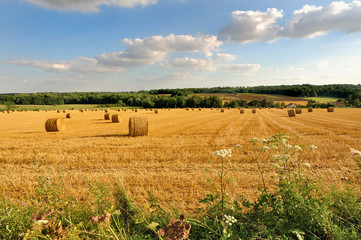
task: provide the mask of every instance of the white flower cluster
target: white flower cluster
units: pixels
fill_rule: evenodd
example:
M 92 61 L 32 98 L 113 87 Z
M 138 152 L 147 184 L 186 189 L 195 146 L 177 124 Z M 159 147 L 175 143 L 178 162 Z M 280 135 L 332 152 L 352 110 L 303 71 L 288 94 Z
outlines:
M 231 149 L 223 149 L 221 150 L 217 150 L 219 151 L 212 152 L 212 154 L 223 157 L 231 157 L 232 151 Z
M 361 157 L 361 151 L 355 150 L 357 149 L 350 148 L 350 152 L 353 156 L 354 155 Z
M 237 218 L 236 220 L 233 216 L 225 215 L 224 214 L 223 220 L 226 224 L 230 226 L 235 223 L 237 222 Z

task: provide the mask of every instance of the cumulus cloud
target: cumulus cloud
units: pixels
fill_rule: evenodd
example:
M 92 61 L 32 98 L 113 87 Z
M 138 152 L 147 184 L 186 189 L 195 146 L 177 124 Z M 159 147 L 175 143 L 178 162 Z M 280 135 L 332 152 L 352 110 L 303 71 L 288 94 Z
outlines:
M 217 53 L 214 59 L 216 61 L 231 61 L 236 59 L 236 56 L 234 55 L 221 53 Z
M 279 28 L 276 23 L 277 19 L 283 17 L 283 12 L 278 10 L 274 8 L 268 8 L 267 12 L 253 11 L 235 11 L 231 13 L 233 18 L 229 24 L 220 30 L 218 35 L 218 39 L 222 41 L 232 41 L 240 43 L 245 43 L 255 41 L 269 41 L 275 39 Z
M 127 7 L 129 8 L 137 6 L 144 6 L 158 3 L 157 0 L 22 0 L 39 6 L 48 9 L 52 9 L 64 11 L 70 11 L 93 12 L 98 12 L 100 6 L 104 5 L 108 6 Z
M 103 73 L 120 72 L 124 70 L 119 67 L 112 67 L 100 65 L 96 59 L 92 58 L 78 57 L 78 60 L 61 61 L 45 60 L 19 60 L 7 61 L 8 64 L 27 66 L 31 67 L 40 68 L 46 71 L 55 72 L 61 72 L 70 71 L 78 73 L 85 73 L 89 72 L 96 73 Z
M 213 64 L 212 60 L 208 59 L 204 60 L 205 59 L 199 59 L 184 57 L 186 58 L 177 58 L 170 61 L 166 61 L 162 63 L 160 63 L 160 67 L 161 66 L 169 68 L 177 68 L 193 70 L 198 70 L 215 71 L 216 69 L 215 65 Z
M 257 64 L 234 64 L 230 65 L 227 65 L 223 66 L 222 71 L 225 72 L 234 72 L 238 73 L 247 72 L 258 71 L 261 67 L 261 65 Z
M 347 33 L 361 32 L 361 1 L 357 0 L 350 3 L 346 3 L 342 1 L 338 2 L 332 2 L 326 7 L 310 5 L 306 5 L 301 9 L 294 11 L 291 19 L 287 20 L 284 26 L 277 25 L 277 19 L 282 18 L 283 14 L 282 10 L 278 10 L 270 7 L 266 12 L 254 11 L 234 11 L 232 14 L 233 18 L 230 23 L 221 29 L 218 35 L 218 39 L 222 41 L 232 41 L 240 43 L 244 43 L 256 41 L 262 41 L 271 42 L 281 38 L 311 38 L 317 36 L 326 34 L 331 31 L 336 30 L 343 31 Z
M 175 35 L 171 34 L 165 37 L 161 36 L 154 36 L 143 39 L 125 39 L 121 42 L 127 46 L 127 50 L 113 53 L 104 53 L 96 57 L 96 60 L 100 63 L 107 66 L 118 66 L 123 67 L 142 66 L 156 63 L 165 59 L 169 53 L 176 52 L 197 52 L 202 53 L 207 56 L 212 56 L 212 52 L 223 43 L 217 40 L 217 36 L 202 35 L 198 35 L 195 37 L 188 35 Z

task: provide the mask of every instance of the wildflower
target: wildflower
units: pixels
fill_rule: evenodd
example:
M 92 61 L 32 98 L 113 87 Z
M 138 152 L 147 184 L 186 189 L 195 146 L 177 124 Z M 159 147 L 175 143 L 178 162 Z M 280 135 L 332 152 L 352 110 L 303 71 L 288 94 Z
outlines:
M 235 148 L 239 148 L 244 147 L 242 145 L 238 144 L 233 147 Z
M 257 142 L 261 141 L 257 138 L 253 138 L 248 141 L 250 142 Z
M 260 142 L 265 143 L 269 142 L 268 141 L 267 139 L 261 139 Z
M 268 146 L 263 146 L 258 149 L 261 151 L 266 151 L 270 149 Z
M 317 149 L 317 146 L 313 145 L 309 145 L 308 148 L 311 149 Z
M 353 155 L 361 157 L 361 151 L 355 150 L 357 149 L 350 148 L 350 153 Z
M 284 147 L 288 148 L 292 148 L 293 146 L 289 144 L 288 144 Z
M 301 147 L 297 145 L 293 146 L 292 149 L 294 149 L 296 151 L 302 151 L 303 150 L 302 147 Z
M 301 163 L 301 166 L 306 168 L 310 168 L 312 166 L 308 163 Z
M 231 149 L 223 149 L 221 150 L 217 150 L 219 151 L 212 152 L 212 154 L 223 157 L 231 157 L 232 151 Z
M 224 214 L 223 220 L 227 225 L 232 226 L 232 224 L 236 223 L 237 222 L 237 218 L 236 220 L 233 216 L 225 215 Z

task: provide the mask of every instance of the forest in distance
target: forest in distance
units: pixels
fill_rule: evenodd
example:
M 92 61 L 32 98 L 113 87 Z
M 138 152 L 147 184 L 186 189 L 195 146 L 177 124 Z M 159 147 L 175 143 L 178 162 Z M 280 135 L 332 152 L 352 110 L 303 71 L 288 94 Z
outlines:
M 266 97 L 261 100 L 257 99 L 249 101 L 240 99 L 225 102 L 216 94 L 260 94 L 279 95 L 293 97 L 329 97 L 338 98 L 337 102 L 342 102 L 344 106 L 351 107 L 361 107 L 361 84 L 356 85 L 346 84 L 320 85 L 314 85 L 304 84 L 302 85 L 260 86 L 252 87 L 224 87 L 202 88 L 168 89 L 159 89 L 146 91 L 122 92 L 52 92 L 30 93 L 14 93 L 0 94 L 0 104 L 31 105 L 53 105 L 76 104 L 97 104 L 107 106 L 119 107 L 126 106 L 135 106 L 147 108 L 172 108 L 195 107 L 279 107 L 284 105 Z M 328 107 L 333 104 L 318 103 L 314 101 L 309 101 L 307 107 Z M 201 96 L 197 94 L 209 94 L 207 96 Z

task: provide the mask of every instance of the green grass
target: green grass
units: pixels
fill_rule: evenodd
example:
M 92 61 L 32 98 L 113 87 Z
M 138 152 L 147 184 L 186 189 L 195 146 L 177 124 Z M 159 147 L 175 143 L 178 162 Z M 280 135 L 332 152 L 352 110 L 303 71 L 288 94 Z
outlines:
M 336 102 L 338 99 L 339 98 L 329 97 L 308 97 L 304 99 L 311 100 L 322 103 L 332 102 Z

